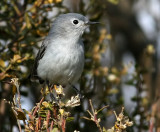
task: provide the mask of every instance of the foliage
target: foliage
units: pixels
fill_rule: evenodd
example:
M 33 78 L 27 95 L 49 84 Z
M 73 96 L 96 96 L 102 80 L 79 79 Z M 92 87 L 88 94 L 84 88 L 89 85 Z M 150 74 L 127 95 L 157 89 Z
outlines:
M 80 100 L 79 95 L 78 95 L 74 97 L 72 96 L 70 100 L 69 100 L 65 103 L 61 101 L 61 98 L 65 95 L 61 86 L 57 87 L 55 84 L 54 86 L 56 93 L 56 99 L 52 101 L 45 101 L 46 95 L 52 91 L 48 92 L 49 87 L 48 89 L 47 85 L 45 89 L 43 93 L 41 94 L 44 95 L 41 99 L 39 103 L 36 104 L 31 111 L 32 112 L 27 111 L 21 107 L 21 100 L 20 102 L 21 96 L 19 90 L 19 83 L 18 78 L 13 78 L 9 83 L 16 87 L 18 95 L 17 99 L 16 96 L 16 92 L 14 93 L 13 102 L 7 102 L 6 100 L 6 103 L 10 104 L 13 112 L 16 118 L 19 129 L 20 132 L 22 131 L 20 120 L 22 120 L 25 128 L 25 132 L 29 132 L 34 131 L 38 132 L 39 131 L 45 131 L 49 132 L 56 131 L 60 131 L 65 132 L 66 128 L 66 122 L 69 121 L 73 120 L 71 116 L 70 118 L 70 113 L 66 111 L 68 107 L 72 108 L 80 105 Z M 103 127 L 103 131 L 108 132 L 108 131 L 112 132 L 113 131 L 120 132 L 124 130 L 129 126 L 131 126 L 134 124 L 131 122 L 129 122 L 128 117 L 124 117 L 123 112 L 124 107 L 118 117 L 115 113 L 117 121 L 113 127 L 109 130 L 105 130 Z M 96 123 L 97 127 L 98 127 L 100 132 L 102 132 L 102 129 L 99 123 L 100 123 L 100 118 L 97 119 L 97 114 L 105 108 L 108 106 L 104 107 L 99 110 L 94 110 L 91 100 L 90 99 L 90 103 L 92 110 L 93 114 L 88 110 L 87 112 L 90 114 L 91 118 L 83 117 L 85 119 L 90 120 Z M 29 119 L 25 118 L 28 117 Z
M 126 131 L 132 131 L 136 130 L 140 132 L 144 130 L 151 130 L 156 129 L 158 132 L 160 117 L 158 113 L 159 105 L 159 91 L 154 84 L 155 76 L 153 78 L 156 51 L 154 45 L 144 39 L 144 34 L 137 25 L 135 17 L 131 7 L 136 1 L 127 1 L 124 3 L 120 0 L 103 0 L 99 1 L 93 0 L 89 0 L 85 2 L 81 0 L 75 2 L 71 1 L 65 5 L 62 0 L 2 0 L 0 10 L 0 96 L 0 127 L 0 131 L 4 132 L 8 131 L 12 131 L 14 127 L 18 125 L 19 129 L 25 129 L 26 131 L 47 129 L 55 132 L 59 130 L 72 131 L 112 131 L 122 129 L 129 122 L 129 126 L 132 124 L 129 119 L 134 121 L 133 126 L 126 129 Z M 50 92 L 48 88 L 37 83 L 30 82 L 28 76 L 33 65 L 35 54 L 44 38 L 48 33 L 51 24 L 55 17 L 62 13 L 72 12 L 72 11 L 80 13 L 89 17 L 91 21 L 98 21 L 102 23 L 97 26 L 91 26 L 89 31 L 83 36 L 85 45 L 86 59 L 84 71 L 79 83 L 81 93 L 85 96 L 79 103 L 79 96 L 74 96 L 75 93 L 71 89 L 66 91 L 64 96 L 62 87 L 53 87 L 57 94 L 59 102 L 52 102 L 47 100 L 47 96 Z M 136 90 L 136 95 L 131 99 L 136 105 L 131 113 L 121 109 L 125 103 L 123 93 L 124 85 L 131 86 Z M 24 104 L 19 99 L 24 96 L 30 98 L 29 92 L 33 92 L 33 102 L 34 106 L 31 110 L 25 110 L 20 106 Z M 135 64 L 131 63 L 127 64 L 122 64 L 122 52 L 125 52 L 124 49 L 132 53 L 135 59 Z M 108 121 L 113 115 L 113 111 L 120 113 L 116 118 Z M 130 72 L 131 67 L 134 68 L 133 73 Z M 87 117 L 87 110 L 91 117 Z M 92 113 L 88 110 L 90 105 Z M 23 126 L 19 120 L 23 120 Z M 116 44 L 116 39 L 118 39 L 118 44 Z M 107 109 L 102 109 L 107 106 Z M 64 99 L 59 98 L 62 96 Z M 93 104 L 89 100 L 91 99 Z M 86 120 L 80 117 L 84 117 Z

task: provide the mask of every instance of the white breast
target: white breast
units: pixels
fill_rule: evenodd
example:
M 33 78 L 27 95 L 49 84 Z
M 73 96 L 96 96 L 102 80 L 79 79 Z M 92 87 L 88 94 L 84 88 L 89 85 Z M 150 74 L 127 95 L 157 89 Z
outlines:
M 43 57 L 39 62 L 39 64 L 37 70 L 38 76 L 45 80 L 49 80 L 50 83 L 64 85 L 72 84 L 76 82 L 80 77 L 83 70 L 84 64 L 84 51 L 83 44 L 84 43 L 80 42 L 77 44 L 70 44 L 70 46 L 67 42 L 66 45 L 59 45 L 57 46 L 54 44 L 48 46 L 46 51 Z

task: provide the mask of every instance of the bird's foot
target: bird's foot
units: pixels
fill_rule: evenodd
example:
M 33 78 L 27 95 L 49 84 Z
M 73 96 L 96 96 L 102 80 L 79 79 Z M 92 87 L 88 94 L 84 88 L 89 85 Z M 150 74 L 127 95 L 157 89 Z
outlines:
M 52 103 L 53 101 L 57 103 L 58 101 L 54 95 L 54 94 L 50 92 L 50 96 Z
M 53 93 L 53 90 L 55 85 L 51 84 L 53 85 L 49 85 L 50 97 L 51 101 L 53 102 L 53 101 L 57 103 L 58 103 L 58 100 Z
M 79 96 L 80 99 L 83 99 L 84 97 L 84 95 L 79 91 L 81 90 L 77 89 L 73 84 L 72 87 L 76 92 Z

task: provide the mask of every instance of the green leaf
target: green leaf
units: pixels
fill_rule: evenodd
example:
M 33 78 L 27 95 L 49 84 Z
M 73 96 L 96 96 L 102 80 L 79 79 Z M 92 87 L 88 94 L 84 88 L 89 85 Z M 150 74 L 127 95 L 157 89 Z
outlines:
M 74 119 L 74 117 L 67 117 L 66 121 L 69 122 L 73 121 Z
M 51 132 L 59 132 L 58 128 L 53 128 Z
M 119 90 L 115 88 L 111 88 L 113 89 L 110 89 L 108 93 L 111 94 L 115 94 L 119 93 Z
M 119 0 L 108 0 L 110 3 L 115 4 L 115 5 L 119 3 Z

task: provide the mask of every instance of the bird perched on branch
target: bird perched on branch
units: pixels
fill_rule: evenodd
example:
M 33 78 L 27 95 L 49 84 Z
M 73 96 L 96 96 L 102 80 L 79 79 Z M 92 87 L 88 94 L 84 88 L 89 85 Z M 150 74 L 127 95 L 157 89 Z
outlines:
M 49 84 L 58 84 L 64 86 L 72 85 L 76 82 L 77 82 L 80 77 L 83 70 L 84 64 L 84 45 L 81 39 L 82 35 L 85 30 L 90 24 L 94 24 L 98 22 L 91 22 L 84 16 L 80 14 L 74 13 L 68 13 L 66 14 L 62 14 L 57 17 L 53 23 L 53 24 L 48 35 L 43 42 L 35 60 L 34 66 L 30 76 L 32 80 L 33 79 L 39 79 L 40 83 L 47 82 L 49 82 Z

